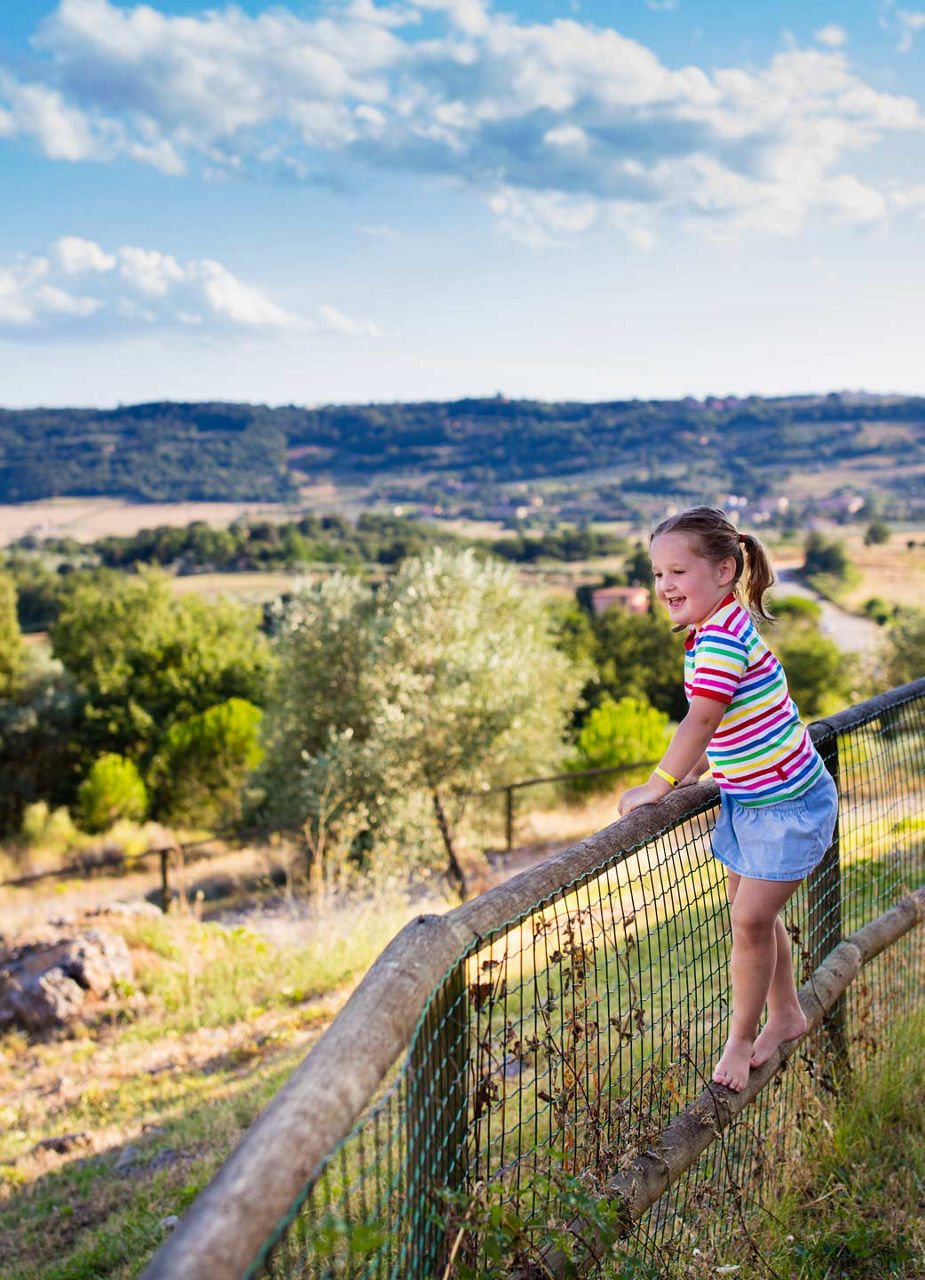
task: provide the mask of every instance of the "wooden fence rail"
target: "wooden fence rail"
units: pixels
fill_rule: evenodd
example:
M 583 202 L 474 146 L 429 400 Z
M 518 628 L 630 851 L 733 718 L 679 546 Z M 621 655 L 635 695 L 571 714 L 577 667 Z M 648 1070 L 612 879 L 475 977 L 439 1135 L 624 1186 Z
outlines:
M 647 806 L 443 916 L 421 915 L 405 927 L 382 953 L 336 1019 L 189 1210 L 144 1273 L 144 1280 L 225 1280 L 245 1276 L 260 1251 L 328 1157 L 349 1134 L 399 1057 L 406 1051 L 432 994 L 472 946 L 606 867 L 615 867 L 630 854 L 716 807 L 717 788 L 708 781 L 670 794 L 657 805 Z M 842 944 L 838 911 L 841 893 L 837 842 L 809 885 L 810 917 L 827 924 L 808 940 L 816 969 L 808 987 L 829 993 L 814 1004 L 804 989 L 807 1010 L 817 1021 L 834 1005 L 852 975 L 830 983 L 830 973 L 843 975 L 874 954 L 899 920 L 906 930 L 922 917 L 923 889 L 873 923 Z M 838 737 L 881 716 L 886 724 L 897 709 L 925 697 L 925 678 L 850 708 L 810 728 L 831 772 L 838 770 Z M 651 1177 L 641 1169 L 634 1175 L 640 1186 L 660 1177 L 665 1158 L 659 1154 Z M 775 1068 L 758 1071 L 743 1096 L 747 1102 Z M 828 957 L 819 955 L 822 936 L 833 949 Z M 676 1127 L 666 1140 L 681 1149 Z M 677 1119 L 681 1131 L 692 1121 Z M 837 1017 L 831 1034 L 838 1040 Z

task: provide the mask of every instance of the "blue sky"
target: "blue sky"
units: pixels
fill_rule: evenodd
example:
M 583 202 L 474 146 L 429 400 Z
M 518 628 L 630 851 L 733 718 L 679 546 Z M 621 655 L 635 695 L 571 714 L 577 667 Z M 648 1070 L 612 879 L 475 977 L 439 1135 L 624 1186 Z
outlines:
M 342 0 L 220 4 L 158 0 L 149 5 L 101 0 L 18 0 L 0 16 L 0 404 L 105 405 L 149 399 L 225 399 L 304 404 L 493 395 L 580 400 L 862 389 L 922 394 L 925 338 L 925 0 L 721 4 L 714 0 Z

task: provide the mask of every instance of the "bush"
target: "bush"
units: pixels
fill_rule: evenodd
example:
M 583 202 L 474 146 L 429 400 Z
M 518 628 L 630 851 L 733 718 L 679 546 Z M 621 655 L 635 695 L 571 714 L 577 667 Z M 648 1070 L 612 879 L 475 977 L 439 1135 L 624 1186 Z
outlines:
M 885 676 L 888 686 L 899 685 L 916 679 L 925 674 L 925 609 L 905 608 L 899 611 L 888 629 L 885 644 Z
M 241 813 L 240 794 L 247 776 L 261 761 L 264 753 L 259 743 L 260 709 L 244 699 L 232 698 L 197 715 L 172 724 L 166 733 L 163 750 L 149 776 L 158 788 L 158 805 L 170 822 L 215 828 L 227 826 L 237 821 Z
M 881 545 L 887 543 L 890 538 L 890 529 L 887 523 L 881 519 L 876 519 L 870 522 L 865 532 L 864 539 L 865 545 Z
M 82 824 L 88 831 L 103 831 L 119 818 L 142 820 L 147 810 L 147 791 L 136 767 L 132 762 L 114 753 L 107 753 L 95 761 L 87 777 L 78 789 L 78 801 Z
M 79 841 L 79 834 L 72 820 L 68 809 L 64 806 L 51 810 L 45 801 L 39 801 L 27 806 L 24 811 L 21 828 L 21 837 L 30 848 L 40 848 L 49 853 L 60 854 L 73 847 Z
M 838 577 L 843 575 L 850 563 L 846 546 L 843 541 L 827 538 L 819 531 L 812 531 L 806 539 L 803 570 L 805 574 L 824 573 Z
M 582 728 L 577 741 L 578 754 L 569 764 L 569 770 L 578 773 L 588 769 L 616 767 L 660 758 L 670 739 L 668 716 L 650 705 L 647 701 L 630 697 L 621 698 L 618 702 L 607 696 L 589 715 Z M 575 779 L 571 786 L 579 792 L 601 788 L 606 789 L 613 785 L 613 777 L 606 775 L 599 778 Z

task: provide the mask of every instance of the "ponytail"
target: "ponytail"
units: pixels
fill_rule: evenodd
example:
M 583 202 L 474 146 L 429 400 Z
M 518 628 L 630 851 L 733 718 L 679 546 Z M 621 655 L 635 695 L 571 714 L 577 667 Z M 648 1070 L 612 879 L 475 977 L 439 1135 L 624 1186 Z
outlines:
M 746 571 L 745 576 L 744 591 L 749 611 L 754 618 L 769 622 L 774 622 L 774 615 L 770 613 L 764 603 L 764 597 L 774 582 L 774 575 L 764 546 L 757 538 L 750 534 L 739 534 L 739 541 L 743 549 Z

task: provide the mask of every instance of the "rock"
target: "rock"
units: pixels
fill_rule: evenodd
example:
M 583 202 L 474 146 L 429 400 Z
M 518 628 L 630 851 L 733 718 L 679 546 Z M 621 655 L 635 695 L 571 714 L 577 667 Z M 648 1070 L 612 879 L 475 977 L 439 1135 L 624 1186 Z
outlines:
M 59 1154 L 67 1154 L 79 1148 L 84 1148 L 92 1144 L 92 1133 L 82 1131 L 44 1139 L 35 1144 L 33 1151 L 49 1150 Z
M 133 977 L 133 967 L 126 942 L 121 935 L 102 928 L 94 928 L 76 936 L 68 951 L 66 959 L 66 971 L 82 986 L 99 996 L 107 994 L 117 982 L 130 982 Z
M 179 1224 L 180 1218 L 176 1215 L 168 1215 L 159 1221 L 158 1228 L 166 1231 L 171 1231 Z
M 189 1158 L 189 1153 L 185 1151 L 180 1151 L 170 1148 L 163 1148 L 157 1152 L 147 1166 L 148 1171 L 155 1171 L 169 1166 L 178 1160 Z
M 145 900 L 136 900 L 132 899 L 99 905 L 87 914 L 95 917 L 117 915 L 136 917 L 142 916 L 152 918 L 163 919 L 163 912 L 155 905 Z
M 132 1171 L 138 1166 L 140 1153 L 138 1148 L 133 1145 L 127 1145 L 120 1153 L 113 1166 L 115 1172 L 124 1174 Z
M 133 976 L 131 957 L 123 936 L 102 928 L 92 928 L 70 936 L 60 933 L 41 936 L 16 946 L 0 955 L 0 1029 L 14 1023 L 34 1032 L 44 1032 L 65 1027 L 81 1014 L 88 994 L 98 997 L 108 996 L 118 982 L 130 982 Z
M 64 1027 L 79 1015 L 85 1000 L 85 991 L 60 968 L 55 967 L 38 974 L 0 975 L 0 1028 L 11 1023 L 17 1024 L 29 1030 L 38 1032 Z

